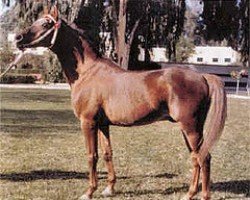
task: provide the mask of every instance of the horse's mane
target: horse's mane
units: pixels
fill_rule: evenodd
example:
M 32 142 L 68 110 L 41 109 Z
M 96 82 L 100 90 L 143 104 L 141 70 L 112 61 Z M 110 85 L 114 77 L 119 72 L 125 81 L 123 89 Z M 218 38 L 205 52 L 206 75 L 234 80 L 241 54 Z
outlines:
M 57 54 L 58 57 L 61 63 L 66 75 L 71 83 L 72 82 L 78 78 L 78 74 L 76 71 L 77 65 L 77 61 L 74 56 L 74 51 L 76 50 L 82 58 L 84 61 L 84 47 L 81 41 L 81 39 L 82 39 L 87 42 L 90 49 L 95 53 L 98 58 L 102 55 L 99 52 L 98 44 L 97 46 L 95 42 L 94 42 L 90 34 L 90 32 L 82 29 L 79 29 L 74 23 L 70 24 L 65 19 L 61 19 L 62 32 L 59 31 L 58 37 L 60 42 L 54 43 L 56 44 L 52 47 L 52 51 Z
M 76 34 L 86 41 L 89 45 L 89 47 L 93 50 L 95 54 L 99 57 L 101 56 L 99 49 L 99 42 L 94 39 L 91 33 L 91 30 L 87 30 L 87 29 L 85 30 L 78 27 L 80 26 L 77 26 L 75 22 L 68 24 L 70 23 L 68 23 L 64 20 L 63 20 L 68 26 L 76 32 Z

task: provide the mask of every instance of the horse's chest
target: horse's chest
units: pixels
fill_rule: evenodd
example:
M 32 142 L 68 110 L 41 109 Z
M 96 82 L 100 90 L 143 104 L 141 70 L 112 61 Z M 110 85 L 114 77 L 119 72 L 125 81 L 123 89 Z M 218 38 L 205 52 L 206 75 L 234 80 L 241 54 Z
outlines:
M 92 90 L 88 89 L 83 89 L 85 90 L 80 90 L 77 92 L 73 92 L 71 95 L 71 100 L 73 108 L 75 114 L 78 118 L 82 115 L 86 116 L 87 114 L 89 117 L 93 116 L 93 117 L 95 116 L 97 112 L 99 107 L 99 103 L 98 98 L 99 100 L 98 94 Z

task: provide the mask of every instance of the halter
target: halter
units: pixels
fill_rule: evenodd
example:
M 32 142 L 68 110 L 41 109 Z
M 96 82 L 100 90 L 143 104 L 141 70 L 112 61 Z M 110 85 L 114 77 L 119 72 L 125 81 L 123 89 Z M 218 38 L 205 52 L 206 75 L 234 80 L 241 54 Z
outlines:
M 33 41 L 26 45 L 32 45 L 36 44 L 45 38 L 53 31 L 54 31 L 53 36 L 51 40 L 50 45 L 48 48 L 52 48 L 55 43 L 56 38 L 58 33 L 58 31 L 61 25 L 61 21 L 60 18 L 57 22 L 51 15 L 47 15 L 43 18 L 48 18 L 54 22 L 54 26 L 51 28 L 46 32 L 38 38 L 37 39 Z

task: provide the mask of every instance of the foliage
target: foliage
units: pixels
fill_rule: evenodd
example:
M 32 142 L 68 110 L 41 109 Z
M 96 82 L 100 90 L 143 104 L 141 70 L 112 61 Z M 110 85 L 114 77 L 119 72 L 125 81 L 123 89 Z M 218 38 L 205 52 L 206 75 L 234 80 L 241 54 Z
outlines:
M 41 56 L 42 55 L 25 54 L 22 58 L 17 65 L 17 67 L 15 70 L 13 69 L 14 74 L 15 73 L 19 73 L 21 77 L 22 76 L 28 76 L 36 71 L 36 73 L 41 73 L 42 75 L 42 79 L 44 82 L 48 82 L 55 83 L 64 81 L 62 70 L 58 61 L 58 60 L 55 55 L 48 51 L 47 51 Z
M 240 52 L 242 56 L 242 61 L 245 65 L 249 67 L 249 28 L 249 1 L 247 0 L 241 0 L 241 1 L 239 5 L 239 12 L 238 17 L 241 23 L 240 22 L 239 33 L 239 38 L 237 41 L 237 48 Z
M 0 79 L 0 83 L 7 84 L 25 83 L 35 83 L 36 79 L 37 80 L 35 76 L 27 75 L 22 75 L 18 74 L 14 75 L 8 75 L 8 74 L 4 76 Z
M 137 60 L 138 45 L 140 45 L 148 51 L 153 47 L 158 46 L 166 48 L 169 61 L 175 61 L 177 56 L 176 53 L 176 45 L 183 30 L 185 17 L 193 17 L 189 14 L 185 16 L 186 8 L 186 0 L 143 0 L 139 2 L 134 0 L 90 0 L 86 1 L 82 0 L 68 0 L 59 2 L 58 5 L 62 17 L 71 22 L 75 22 L 78 27 L 87 31 L 94 42 L 94 46 L 104 54 L 123 65 L 123 61 L 126 69 L 128 63 L 126 59 Z M 189 31 L 188 35 L 195 41 L 199 43 L 204 38 L 206 42 L 211 44 L 226 43 L 241 53 L 242 57 L 242 62 L 247 65 L 249 53 L 249 4 L 248 0 L 231 0 L 233 1 L 221 0 L 217 1 L 203 0 L 204 6 L 203 12 L 197 21 L 197 28 L 194 35 Z M 16 5 L 15 10 L 18 15 L 15 20 L 21 21 L 19 25 L 24 26 L 38 18 L 45 7 L 49 7 L 55 2 L 54 0 L 36 1 L 27 0 L 25 1 L 19 1 Z M 149 56 L 146 56 L 145 61 L 149 62 Z M 190 23 L 187 27 L 194 26 Z
M 56 56 L 53 54 L 49 52 L 48 51 L 45 55 L 46 60 L 45 58 L 44 69 L 44 78 L 45 82 L 56 83 L 64 82 L 65 80 L 65 78 L 63 76 L 63 72 L 59 62 Z
M 13 61 L 14 57 L 13 51 L 11 49 L 7 43 L 1 50 L 0 48 L 0 63 L 1 69 L 2 69 L 6 68 L 9 63 Z
M 111 36 L 109 45 L 111 45 L 111 55 L 113 59 L 118 61 L 123 66 L 127 68 L 129 56 L 133 56 L 133 50 L 131 54 L 130 53 L 131 48 L 138 48 L 138 36 L 140 35 L 143 40 L 142 42 L 146 49 L 152 48 L 154 46 L 165 46 L 168 50 L 169 60 L 175 60 L 176 53 L 175 46 L 183 29 L 185 8 L 185 0 L 176 0 L 166 1 L 162 0 L 158 1 L 152 0 L 147 0 L 139 2 L 132 0 L 125 0 L 121 1 L 115 0 L 106 1 L 98 0 L 88 0 L 87 3 L 81 0 L 75 1 L 63 1 L 58 4 L 62 16 L 70 21 L 74 21 L 78 27 L 83 29 L 89 32 L 89 34 L 95 42 L 94 46 L 99 47 L 101 52 L 105 53 L 106 49 L 105 43 L 107 38 L 105 34 L 98 34 L 100 33 L 109 32 Z M 19 18 L 26 22 L 31 22 L 38 18 L 44 6 L 50 7 L 54 1 L 29 1 L 19 2 Z M 79 5 L 78 9 L 73 9 L 74 5 Z M 133 41 L 137 45 L 132 45 Z M 99 41 L 99 36 L 101 37 Z
M 24 56 L 18 64 L 17 68 L 12 70 L 12 72 L 18 74 L 16 75 L 6 75 L 6 78 L 4 78 L 0 81 L 7 83 L 33 83 L 36 79 L 34 81 L 30 81 L 30 77 L 34 72 L 42 74 L 42 79 L 44 82 L 57 83 L 64 82 L 65 80 L 62 70 L 58 61 L 57 57 L 51 53 L 48 52 L 44 54 L 46 55 L 41 56 L 35 55 L 28 55 L 30 54 L 24 55 Z M 13 81 L 13 78 L 17 78 L 16 82 Z M 6 65 L 10 63 L 10 61 L 6 61 Z
M 203 0 L 204 4 L 204 8 L 202 16 L 203 20 L 200 24 L 201 33 L 207 42 L 212 40 L 216 42 L 221 42 L 225 40 L 227 41 L 228 45 L 237 50 L 241 53 L 242 58 L 242 62 L 246 64 L 248 62 L 249 52 L 249 0 L 240 0 L 242 1 L 234 0 L 228 1 L 224 0 L 214 1 L 207 0 Z
M 206 31 L 204 32 L 204 36 L 206 40 L 209 40 L 222 41 L 225 39 L 230 42 L 232 42 L 237 36 L 239 24 L 236 17 L 238 12 L 238 8 L 236 7 L 237 1 L 238 0 L 226 1 L 218 0 L 220 1 L 214 1 L 204 0 L 204 9 L 202 17 L 203 17 L 205 26 L 206 26 Z
M 152 3 L 152 12 L 151 17 L 152 19 L 148 22 L 152 21 L 156 23 L 155 24 L 151 24 L 151 29 L 153 30 L 152 39 L 153 44 L 150 46 L 163 46 L 167 48 L 168 56 L 169 61 L 175 61 L 176 59 L 176 44 L 179 38 L 179 37 L 183 31 L 184 21 L 184 16 L 186 8 L 185 6 L 185 2 L 184 0 L 180 0 L 176 1 L 172 0 L 173 1 L 169 1 L 161 2 L 158 6 L 157 1 Z
M 133 57 L 139 43 L 148 51 L 151 47 L 159 46 L 166 47 L 168 51 L 168 56 L 170 60 L 175 60 L 175 56 L 176 52 L 175 47 L 177 41 L 183 29 L 185 8 L 185 0 L 175 1 L 157 1 L 151 0 L 141 1 L 139 5 L 137 1 L 130 1 L 125 1 L 126 5 L 126 10 L 127 14 L 125 22 L 126 31 L 123 33 L 121 32 L 118 34 L 117 30 L 113 30 L 113 26 L 120 23 L 122 21 L 117 15 L 113 14 L 118 12 L 118 5 L 107 8 L 107 12 L 106 16 L 108 16 L 104 22 L 104 28 L 103 32 L 111 30 L 113 37 L 114 50 L 116 51 L 117 46 L 116 37 L 122 37 L 124 34 L 125 42 L 130 46 L 127 48 L 132 48 L 130 56 Z M 115 0 L 113 2 L 118 4 Z
M 181 36 L 178 41 L 176 45 L 176 61 L 179 62 L 186 62 L 189 57 L 196 51 L 194 51 L 195 45 L 190 41 L 191 40 L 183 36 Z

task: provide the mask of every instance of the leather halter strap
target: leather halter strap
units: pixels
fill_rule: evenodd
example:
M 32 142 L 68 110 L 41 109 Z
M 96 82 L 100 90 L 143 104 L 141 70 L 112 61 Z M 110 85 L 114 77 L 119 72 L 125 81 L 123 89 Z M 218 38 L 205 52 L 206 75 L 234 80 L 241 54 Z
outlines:
M 44 18 L 48 18 L 54 22 L 54 25 L 42 35 L 40 37 L 26 45 L 32 45 L 36 44 L 41 41 L 45 38 L 52 32 L 54 31 L 53 36 L 51 40 L 50 45 L 48 48 L 52 48 L 55 43 L 56 37 L 57 39 L 58 31 L 61 25 L 61 21 L 60 18 L 57 22 L 51 15 L 48 15 L 44 16 Z

